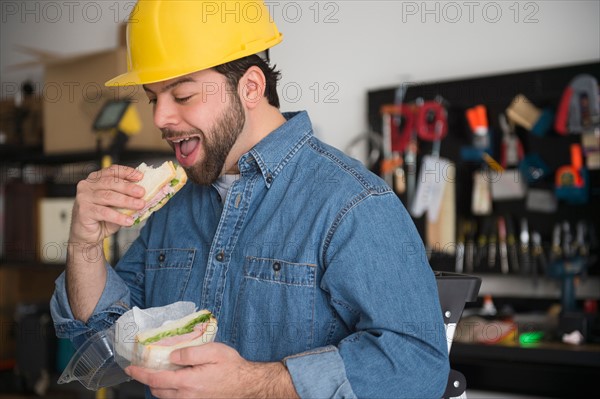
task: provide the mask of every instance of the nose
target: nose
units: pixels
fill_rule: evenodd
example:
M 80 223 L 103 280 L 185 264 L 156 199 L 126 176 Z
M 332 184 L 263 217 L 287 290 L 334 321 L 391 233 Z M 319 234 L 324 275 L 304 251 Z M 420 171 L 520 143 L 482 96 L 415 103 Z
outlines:
M 171 128 L 178 124 L 178 118 L 175 106 L 167 101 L 161 101 L 161 99 L 157 99 L 154 105 L 153 112 L 154 123 L 158 129 Z

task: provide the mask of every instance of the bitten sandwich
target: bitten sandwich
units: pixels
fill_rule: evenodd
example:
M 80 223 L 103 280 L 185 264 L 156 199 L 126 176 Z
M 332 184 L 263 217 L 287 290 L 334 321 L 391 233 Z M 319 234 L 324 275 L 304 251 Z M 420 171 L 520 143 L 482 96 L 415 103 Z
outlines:
M 122 213 L 134 217 L 134 224 L 138 224 L 149 217 L 152 213 L 156 211 L 166 204 L 170 198 L 174 195 L 184 186 L 187 181 L 187 176 L 183 168 L 176 165 L 172 161 L 167 161 L 157 168 L 142 163 L 136 169 L 144 173 L 142 180 L 136 183 L 145 189 L 145 194 L 142 199 L 146 202 L 146 206 L 139 211 L 127 209 L 118 209 Z
M 167 369 L 172 368 L 169 358 L 171 352 L 177 349 L 193 346 L 198 346 L 213 341 L 217 331 L 217 321 L 209 310 L 201 310 L 177 320 L 166 323 L 163 326 L 142 331 L 135 336 L 136 345 L 137 358 L 140 365 L 151 368 L 160 369 Z

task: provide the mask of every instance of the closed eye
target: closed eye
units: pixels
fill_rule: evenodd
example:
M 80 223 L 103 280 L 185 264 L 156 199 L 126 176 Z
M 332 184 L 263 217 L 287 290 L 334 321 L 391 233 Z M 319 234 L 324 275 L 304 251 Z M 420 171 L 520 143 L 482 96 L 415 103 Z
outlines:
M 194 96 L 186 96 L 188 97 L 178 98 L 174 98 L 175 102 L 181 104 L 185 103 Z

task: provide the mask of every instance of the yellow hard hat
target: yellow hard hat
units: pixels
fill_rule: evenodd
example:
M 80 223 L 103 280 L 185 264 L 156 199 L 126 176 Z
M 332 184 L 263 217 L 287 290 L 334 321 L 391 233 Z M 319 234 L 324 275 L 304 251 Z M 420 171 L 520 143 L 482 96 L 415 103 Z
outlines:
M 281 42 L 282 38 L 263 1 L 235 0 L 231 1 L 161 0 L 139 0 L 133 9 L 127 25 L 128 72 L 106 82 L 106 86 L 123 86 L 154 83 L 170 79 L 212 67 L 263 51 Z

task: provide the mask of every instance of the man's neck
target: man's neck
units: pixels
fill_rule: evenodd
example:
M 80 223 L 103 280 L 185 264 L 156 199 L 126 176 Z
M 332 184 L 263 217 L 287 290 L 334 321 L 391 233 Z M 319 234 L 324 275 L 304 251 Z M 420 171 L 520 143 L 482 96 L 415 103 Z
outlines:
M 252 117 L 247 118 L 247 126 L 249 134 L 248 136 L 249 140 L 248 145 L 244 153 L 248 151 L 263 139 L 286 122 L 285 118 L 277 108 L 266 104 L 264 111 L 261 108 L 260 112 Z
M 278 108 L 265 104 L 265 105 L 252 111 L 246 115 L 246 121 L 243 132 L 231 151 L 228 158 L 233 160 L 223 174 L 239 174 L 238 161 L 241 156 L 249 151 L 262 140 L 286 122 L 285 118 L 281 113 Z

